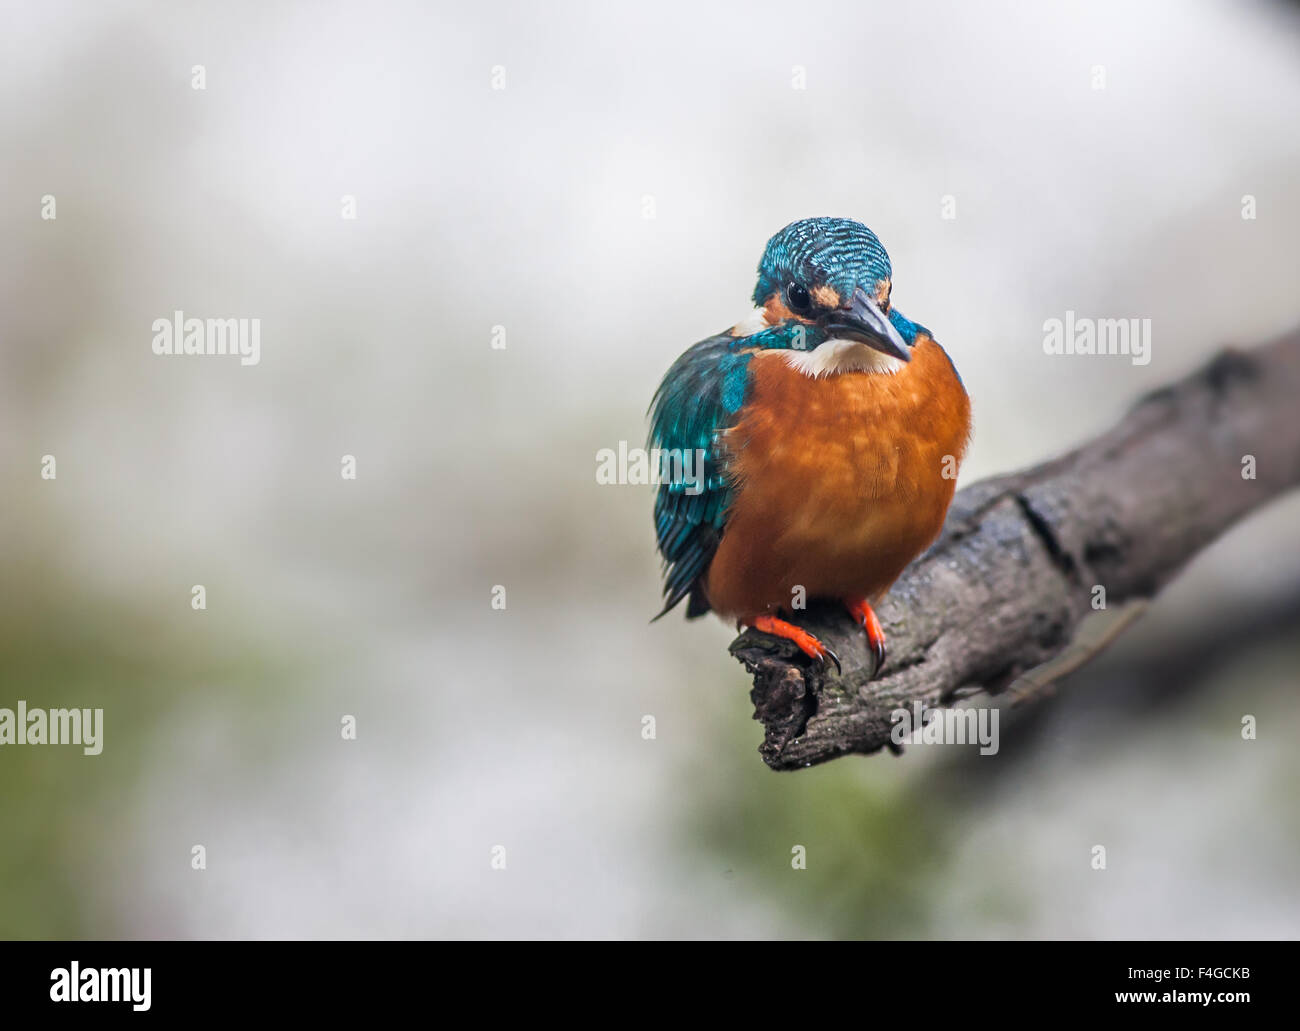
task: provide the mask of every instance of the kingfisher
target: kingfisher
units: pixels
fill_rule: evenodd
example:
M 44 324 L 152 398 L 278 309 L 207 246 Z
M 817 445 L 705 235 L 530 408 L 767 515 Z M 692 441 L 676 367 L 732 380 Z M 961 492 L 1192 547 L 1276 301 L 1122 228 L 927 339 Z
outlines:
M 664 605 L 656 620 L 686 599 L 688 619 L 713 611 L 724 619 L 792 642 L 819 665 L 840 660 L 823 642 L 787 618 L 813 598 L 841 602 L 868 639 L 877 676 L 886 661 L 886 638 L 874 609 L 911 560 L 933 543 L 942 527 L 971 431 L 969 399 L 953 363 L 927 329 L 905 317 L 891 302 L 892 266 L 886 250 L 867 225 L 845 218 L 818 217 L 792 222 L 769 239 L 759 264 L 751 314 L 730 329 L 694 344 L 672 364 L 655 394 L 650 409 L 650 446 L 662 455 L 697 456 L 699 468 L 661 477 L 653 513 L 658 547 L 664 561 Z

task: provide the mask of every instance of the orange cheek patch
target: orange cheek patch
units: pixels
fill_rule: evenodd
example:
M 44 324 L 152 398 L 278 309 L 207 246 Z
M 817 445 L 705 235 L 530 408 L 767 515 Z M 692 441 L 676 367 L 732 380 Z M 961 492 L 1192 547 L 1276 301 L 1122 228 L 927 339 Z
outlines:
M 841 299 L 837 291 L 827 285 L 820 285 L 812 288 L 811 295 L 817 304 L 824 308 L 832 309 L 840 307 Z
M 771 294 L 764 307 L 765 315 L 769 325 L 775 325 L 786 320 L 796 317 L 783 301 L 780 291 Z
M 886 279 L 879 283 L 875 299 L 878 306 L 885 310 L 887 306 L 892 288 L 892 280 Z

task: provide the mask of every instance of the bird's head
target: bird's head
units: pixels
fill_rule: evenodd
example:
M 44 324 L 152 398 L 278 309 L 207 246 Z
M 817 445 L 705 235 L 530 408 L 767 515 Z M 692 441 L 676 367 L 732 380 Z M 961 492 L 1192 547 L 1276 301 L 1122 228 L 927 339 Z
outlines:
M 757 321 L 736 328 L 752 334 L 788 341 L 784 346 L 809 352 L 807 369 L 815 375 L 857 369 L 864 371 L 893 371 L 909 360 L 918 328 L 890 308 L 892 274 L 889 256 L 875 234 L 860 222 L 839 218 L 809 218 L 789 224 L 769 240 L 760 263 L 754 297 Z

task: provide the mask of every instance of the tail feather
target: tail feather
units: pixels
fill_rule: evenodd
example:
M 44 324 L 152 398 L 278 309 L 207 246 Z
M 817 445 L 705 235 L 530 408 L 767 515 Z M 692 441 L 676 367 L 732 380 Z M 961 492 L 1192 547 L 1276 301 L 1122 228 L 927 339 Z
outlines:
M 678 605 L 683 599 L 688 599 L 686 614 L 686 619 L 693 619 L 704 615 L 711 611 L 711 607 L 698 580 L 688 586 L 675 589 L 669 594 L 662 610 L 649 621 L 656 622 Z
M 686 615 L 688 619 L 693 619 L 704 615 L 711 611 L 711 606 L 698 582 L 691 588 Z

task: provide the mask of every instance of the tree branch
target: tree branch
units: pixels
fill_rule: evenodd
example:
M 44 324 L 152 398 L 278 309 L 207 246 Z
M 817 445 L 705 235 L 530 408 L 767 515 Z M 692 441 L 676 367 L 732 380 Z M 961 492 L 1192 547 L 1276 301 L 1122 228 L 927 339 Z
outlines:
M 733 641 L 730 649 L 755 677 L 751 697 L 766 734 L 759 753 L 774 770 L 802 768 L 850 753 L 869 753 L 891 746 L 892 712 L 919 701 L 928 706 L 946 704 L 982 691 L 996 694 L 1027 672 L 1055 659 L 1072 669 L 1104 646 L 1075 643 L 1079 623 L 1093 612 L 1093 586 L 1104 587 L 1106 608 L 1149 599 L 1194 556 L 1241 517 L 1300 483 L 1300 333 L 1299 329 L 1272 343 L 1248 351 L 1226 350 L 1196 373 L 1141 400 L 1114 429 L 1055 461 L 969 486 L 956 495 L 940 539 L 908 568 L 877 610 L 889 639 L 889 659 L 881 679 L 869 681 L 872 662 L 862 633 L 838 606 L 815 604 L 797 621 L 836 650 L 843 662 L 842 676 L 811 663 L 790 643 L 750 630 Z M 1030 697 L 1051 679 L 1038 674 L 1017 685 L 1017 695 Z M 1248 455 L 1254 458 L 1254 479 L 1245 476 Z

